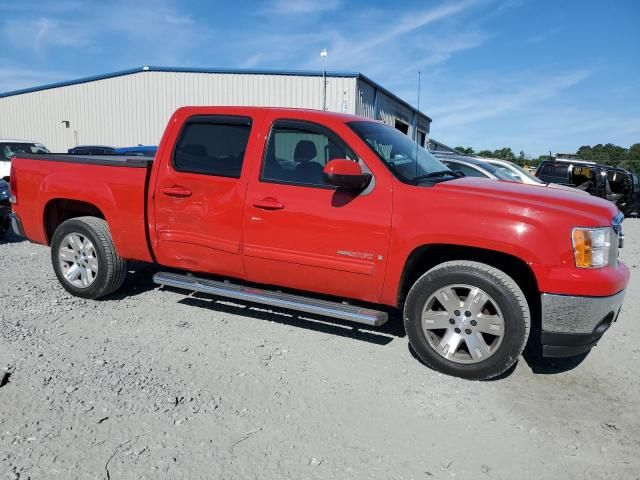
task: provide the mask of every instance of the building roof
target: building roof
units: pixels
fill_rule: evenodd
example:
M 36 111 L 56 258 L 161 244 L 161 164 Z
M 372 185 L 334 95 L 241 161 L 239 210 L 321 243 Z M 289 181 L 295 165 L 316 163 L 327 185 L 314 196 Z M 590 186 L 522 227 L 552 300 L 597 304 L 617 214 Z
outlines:
M 323 71 L 287 70 L 249 69 L 231 69 L 209 68 L 183 67 L 145 66 L 66 81 L 47 84 L 29 88 L 0 93 L 0 98 L 3 98 L 74 85 L 150 71 L 157 72 L 190 73 L 231 74 L 260 75 L 299 76 L 316 77 L 323 77 Z M 326 72 L 327 77 L 354 78 L 359 79 L 368 83 L 377 89 L 413 111 L 419 111 L 407 102 L 359 72 L 341 71 Z M 429 121 L 433 120 L 422 112 L 417 112 Z

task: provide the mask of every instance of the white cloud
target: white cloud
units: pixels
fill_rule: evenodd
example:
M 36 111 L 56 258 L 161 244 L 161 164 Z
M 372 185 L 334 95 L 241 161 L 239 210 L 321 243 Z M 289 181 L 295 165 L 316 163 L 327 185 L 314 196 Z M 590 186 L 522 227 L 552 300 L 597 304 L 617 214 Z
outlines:
M 8 59 L 0 59 L 0 88 L 0 92 L 4 92 L 16 90 L 32 86 L 60 81 L 61 79 L 72 78 L 73 74 L 20 67 L 13 64 Z
M 445 99 L 440 106 L 434 106 L 430 111 L 437 119 L 438 128 L 455 127 L 476 122 L 521 109 L 535 103 L 550 99 L 565 90 L 576 85 L 590 76 L 592 72 L 588 70 L 579 70 L 556 75 L 539 75 L 535 73 L 530 74 L 530 78 L 539 78 L 533 82 L 523 81 L 522 77 L 518 76 L 505 85 L 505 79 L 495 78 L 484 84 L 478 81 L 474 89 L 456 90 L 453 96 L 456 99 L 448 103 Z
M 401 70 L 399 74 L 405 74 L 425 69 L 444 62 L 460 52 L 479 47 L 493 36 L 484 32 L 477 31 L 475 32 L 465 32 L 443 37 L 439 36 L 428 37 L 420 40 L 420 43 L 425 45 L 420 48 L 419 59 L 411 63 Z
M 456 15 L 477 4 L 479 0 L 465 0 L 458 2 L 445 4 L 433 9 L 424 11 L 417 13 L 406 13 L 403 15 L 399 12 L 395 11 L 393 14 L 394 18 L 393 22 L 380 25 L 376 28 L 371 29 L 367 36 L 355 40 L 350 47 L 338 53 L 338 60 L 343 60 L 344 58 L 367 53 L 376 54 L 375 49 L 393 40 L 398 37 L 406 35 L 435 22 Z
M 270 15 L 307 15 L 330 11 L 339 8 L 341 4 L 341 0 L 276 0 L 262 11 L 263 14 Z

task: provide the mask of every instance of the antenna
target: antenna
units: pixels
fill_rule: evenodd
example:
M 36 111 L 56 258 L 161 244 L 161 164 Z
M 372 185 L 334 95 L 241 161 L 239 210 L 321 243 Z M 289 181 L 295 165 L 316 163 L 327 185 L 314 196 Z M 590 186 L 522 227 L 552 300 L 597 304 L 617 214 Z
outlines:
M 416 120 L 414 123 L 414 129 L 413 134 L 416 145 L 415 154 L 415 177 L 419 176 L 418 175 L 418 133 L 417 133 L 419 121 L 420 105 L 420 100 L 421 78 L 421 71 L 418 71 L 418 80 L 417 101 L 417 105 Z

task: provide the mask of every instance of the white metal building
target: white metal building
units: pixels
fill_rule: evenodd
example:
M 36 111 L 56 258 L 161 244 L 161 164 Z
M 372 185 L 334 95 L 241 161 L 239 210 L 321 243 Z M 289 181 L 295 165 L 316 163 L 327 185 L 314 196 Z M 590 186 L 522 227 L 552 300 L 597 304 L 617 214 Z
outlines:
M 0 138 L 19 138 L 42 142 L 53 152 L 61 152 L 80 144 L 97 144 L 117 147 L 141 144 L 157 145 L 170 115 L 181 105 L 240 105 L 289 107 L 323 109 L 323 72 L 240 70 L 152 67 L 138 68 L 0 94 Z M 353 72 L 327 72 L 326 103 L 328 110 L 351 113 L 380 120 L 401 130 L 424 145 L 428 137 L 431 119 L 362 74 Z

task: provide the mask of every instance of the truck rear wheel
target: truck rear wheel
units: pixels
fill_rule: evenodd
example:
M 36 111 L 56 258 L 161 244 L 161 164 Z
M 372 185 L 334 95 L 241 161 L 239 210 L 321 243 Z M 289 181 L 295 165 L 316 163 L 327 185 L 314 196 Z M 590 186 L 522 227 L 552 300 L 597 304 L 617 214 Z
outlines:
M 513 279 L 500 270 L 482 263 L 469 261 L 450 261 L 439 265 L 425 273 L 412 287 L 407 297 L 404 310 L 404 323 L 410 343 L 417 355 L 430 367 L 443 373 L 467 379 L 478 380 L 488 379 L 501 374 L 514 364 L 523 350 L 528 338 L 530 326 L 530 311 L 524 294 Z
M 122 285 L 125 279 L 127 271 L 126 261 L 119 257 L 115 249 L 107 223 L 102 219 L 94 217 L 78 217 L 63 222 L 56 230 L 51 243 L 51 252 L 53 267 L 59 281 L 68 292 L 76 296 L 89 299 L 97 299 L 108 295 L 118 290 Z

